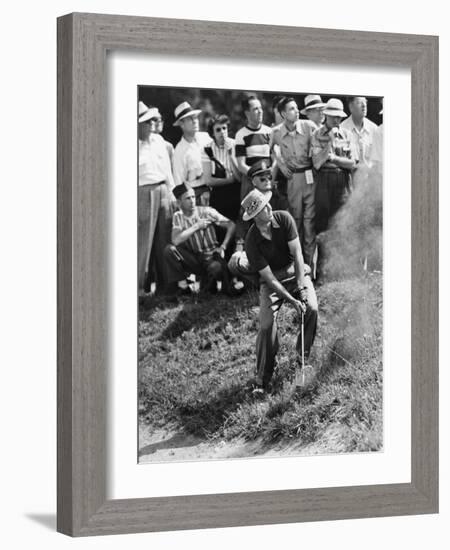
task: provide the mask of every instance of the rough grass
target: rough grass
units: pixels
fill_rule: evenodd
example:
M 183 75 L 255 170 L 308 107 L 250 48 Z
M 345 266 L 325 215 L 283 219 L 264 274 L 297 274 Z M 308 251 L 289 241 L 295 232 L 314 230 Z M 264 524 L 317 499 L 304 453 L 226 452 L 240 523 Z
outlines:
M 254 291 L 234 300 L 219 296 L 202 296 L 172 302 L 162 299 L 153 299 L 141 308 L 139 327 L 139 400 L 140 420 L 148 424 L 149 430 L 170 425 L 208 440 L 259 439 L 268 444 L 294 441 L 301 446 L 311 446 L 311 452 L 339 452 L 380 450 L 382 443 L 382 275 L 367 272 L 363 277 L 325 283 L 317 289 L 319 304 L 319 327 L 310 362 L 319 368 L 318 376 L 312 386 L 301 394 L 292 392 L 295 364 L 296 319 L 292 308 L 284 304 L 279 314 L 280 347 L 277 370 L 274 375 L 271 393 L 262 399 L 255 399 L 249 390 L 255 367 L 255 342 L 258 325 L 258 297 Z

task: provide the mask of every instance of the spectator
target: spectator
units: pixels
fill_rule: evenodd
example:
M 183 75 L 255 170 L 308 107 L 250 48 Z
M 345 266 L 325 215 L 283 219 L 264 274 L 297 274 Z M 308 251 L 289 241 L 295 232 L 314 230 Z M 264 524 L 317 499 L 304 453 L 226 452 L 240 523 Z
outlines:
M 275 161 L 272 172 L 273 178 L 271 206 L 276 210 L 280 209 L 287 210 L 288 208 L 287 183 L 287 179 L 279 168 Z M 278 109 L 278 106 L 285 96 L 278 95 L 274 97 L 272 104 L 272 109 L 274 117 L 274 123 L 272 126 L 272 132 L 282 124 L 283 124 L 283 119 Z M 272 153 L 273 159 L 276 161 L 280 154 L 278 146 L 274 146 Z
M 271 129 L 263 124 L 263 112 L 260 100 L 256 96 L 252 95 L 243 99 L 242 107 L 246 117 L 247 124 L 236 133 L 236 156 L 239 170 L 243 176 L 241 187 L 241 199 L 243 199 L 251 189 L 251 182 L 247 177 L 247 173 L 251 165 L 258 161 L 263 159 L 270 160 L 270 148 L 269 144 L 270 140 Z
M 270 135 L 272 131 L 269 127 L 263 124 L 263 112 L 260 100 L 254 95 L 249 95 L 242 102 L 242 109 L 244 112 L 247 123 L 244 127 L 237 131 L 236 136 L 236 158 L 239 170 L 242 174 L 241 183 L 241 203 L 243 199 L 252 188 L 251 180 L 247 175 L 251 165 L 260 160 L 264 160 L 270 161 Z M 243 222 L 241 210 L 237 231 L 237 250 L 243 250 L 244 240 L 245 235 L 249 227 L 248 223 Z
M 139 102 L 138 132 L 139 136 L 139 182 L 138 205 L 138 276 L 139 294 L 143 295 L 148 288 L 149 273 L 154 266 L 157 274 L 157 282 L 161 287 L 166 279 L 165 274 L 165 265 L 163 261 L 163 253 L 165 245 L 169 242 L 171 211 L 171 202 L 173 183 L 170 161 L 166 146 L 161 136 L 157 134 L 157 122 L 161 115 L 156 107 L 147 107 L 143 102 Z
M 188 185 L 183 183 L 175 187 L 173 191 L 178 203 L 180 210 L 174 213 L 172 227 L 172 243 L 165 248 L 165 256 L 168 267 L 168 281 L 172 286 L 176 283 L 179 291 L 184 292 L 189 291 L 188 275 L 193 273 L 201 277 L 201 289 L 213 292 L 216 288 L 216 281 L 221 280 L 223 290 L 232 294 L 233 292 L 226 263 L 224 259 L 224 253 L 234 233 L 235 224 L 211 207 L 207 206 L 196 206 L 195 191 Z M 219 246 L 213 225 L 225 227 L 226 233 L 223 242 Z
M 283 120 L 278 109 L 279 102 L 285 97 L 281 95 L 277 95 L 273 98 L 272 105 L 272 110 L 274 118 L 274 122 L 272 125 L 272 129 L 283 123 Z
M 235 141 L 228 136 L 229 119 L 227 115 L 222 114 L 211 119 L 208 125 L 208 131 L 213 140 L 204 148 L 209 161 L 205 163 L 203 168 L 205 184 L 212 188 L 211 190 L 210 205 L 227 218 L 236 221 L 238 217 L 240 202 L 240 175 L 237 165 L 234 149 Z
M 296 101 L 291 97 L 285 97 L 280 101 L 278 108 L 284 122 L 273 130 L 271 141 L 272 148 L 277 147 L 279 152 L 277 159 L 279 168 L 287 179 L 288 208 L 295 221 L 298 232 L 300 236 L 305 261 L 311 268 L 316 244 L 316 239 L 314 223 L 315 219 L 315 185 L 310 154 L 312 136 L 315 130 L 315 126 L 310 120 L 299 120 L 299 111 Z
M 326 105 L 323 103 L 320 95 L 313 94 L 305 96 L 304 104 L 304 108 L 299 112 L 303 115 L 312 122 L 313 122 L 316 128 L 318 128 L 323 124 L 324 120 L 324 116 L 323 111 Z
M 349 133 L 352 144 L 354 148 L 358 153 L 359 161 L 355 168 L 353 175 L 353 184 L 356 185 L 365 181 L 369 174 L 371 166 L 371 150 L 373 145 L 374 135 L 377 130 L 377 125 L 370 120 L 366 118 L 367 110 L 367 100 L 365 97 L 357 96 L 349 99 L 348 105 L 351 115 L 341 123 L 341 127 Z
M 183 102 L 176 107 L 174 112 L 175 116 L 174 126 L 179 126 L 182 131 L 182 136 L 175 148 L 173 158 L 173 172 L 175 184 L 187 183 L 195 190 L 196 203 L 199 205 L 209 205 L 210 192 L 209 187 L 205 184 L 203 174 L 203 164 L 207 159 L 204 148 L 210 141 L 209 135 L 205 132 L 199 132 L 199 122 L 198 117 L 201 110 L 192 108 L 188 102 Z
M 168 141 L 163 138 L 164 140 L 166 145 L 171 163 L 173 162 L 174 147 L 171 142 Z M 162 116 L 157 120 L 156 131 L 156 133 L 162 136 L 163 137 L 162 134 L 164 127 L 164 120 Z
M 328 228 L 330 218 L 335 214 L 345 201 L 350 191 L 351 185 L 351 173 L 356 165 L 357 153 L 352 148 L 349 133 L 340 127 L 341 120 L 346 117 L 342 102 L 338 99 L 333 98 L 328 101 L 324 110 L 325 124 L 315 131 L 312 138 L 312 161 L 316 170 L 315 219 L 316 232 L 320 233 Z
M 377 128 L 373 136 L 373 142 L 372 144 L 370 162 L 371 168 L 370 175 L 377 175 L 381 178 L 382 177 L 383 159 L 383 137 L 384 133 L 383 124 L 382 122 Z M 382 115 L 383 113 L 382 109 L 379 114 Z

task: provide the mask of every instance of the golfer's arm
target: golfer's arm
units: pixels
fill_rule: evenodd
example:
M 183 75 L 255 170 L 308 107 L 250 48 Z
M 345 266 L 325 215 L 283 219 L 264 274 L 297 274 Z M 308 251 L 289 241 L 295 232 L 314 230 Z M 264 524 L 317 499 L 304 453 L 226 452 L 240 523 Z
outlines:
M 298 237 L 293 240 L 288 242 L 290 252 L 293 257 L 294 261 L 294 265 L 297 283 L 298 287 L 302 289 L 305 285 L 304 270 L 304 261 L 302 253 L 301 245 Z
M 295 303 L 296 301 L 292 295 L 287 291 L 281 283 L 277 280 L 269 266 L 267 266 L 258 272 L 259 273 L 264 282 L 268 285 L 270 289 L 277 293 L 279 297 L 286 300 L 291 303 Z

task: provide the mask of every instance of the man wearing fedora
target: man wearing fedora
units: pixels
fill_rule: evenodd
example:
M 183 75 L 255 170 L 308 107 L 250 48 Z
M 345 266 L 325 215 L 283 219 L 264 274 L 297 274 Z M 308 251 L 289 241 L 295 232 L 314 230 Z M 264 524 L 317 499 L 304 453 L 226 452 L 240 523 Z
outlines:
M 356 165 L 358 156 L 352 145 L 348 132 L 340 127 L 341 120 L 346 117 L 342 103 L 339 99 L 331 98 L 327 103 L 324 110 L 325 120 L 324 125 L 315 131 L 312 138 L 312 159 L 316 174 L 315 211 L 315 224 L 317 234 L 328 229 L 329 221 L 344 203 L 351 189 L 351 174 Z
M 314 223 L 315 219 L 315 184 L 311 156 L 311 144 L 312 136 L 317 127 L 309 120 L 299 120 L 299 112 L 297 104 L 293 97 L 285 97 L 278 103 L 278 109 L 284 122 L 274 129 L 271 138 L 271 147 L 278 150 L 277 162 L 280 169 L 287 178 L 288 209 L 294 218 L 301 241 L 305 261 L 311 268 L 313 259 L 316 243 L 316 239 Z
M 304 108 L 299 112 L 303 115 L 314 124 L 317 129 L 323 124 L 324 120 L 324 116 L 323 112 L 325 105 L 322 101 L 321 96 L 316 94 L 312 94 L 306 96 L 304 100 Z
M 174 149 L 173 160 L 173 172 L 175 184 L 187 183 L 195 190 L 196 201 L 198 205 L 209 205 L 210 188 L 205 184 L 203 174 L 203 163 L 208 161 L 204 148 L 212 141 L 207 132 L 199 132 L 199 116 L 201 110 L 192 108 L 188 102 L 184 101 L 176 107 L 174 113 L 175 117 L 174 126 L 180 127 L 182 132 L 182 137 Z
M 170 238 L 170 231 L 171 209 L 173 181 L 169 156 L 166 145 L 163 139 L 157 132 L 157 124 L 161 116 L 156 107 L 148 107 L 140 100 L 138 107 L 139 111 L 138 120 L 139 144 L 139 181 L 138 204 L 138 276 L 139 294 L 143 295 L 148 288 L 149 273 L 155 266 L 158 285 L 162 286 L 166 280 L 163 253 L 164 249 Z
M 350 112 L 350 116 L 341 123 L 341 127 L 349 133 L 353 146 L 358 152 L 359 161 L 353 173 L 353 183 L 355 186 L 366 181 L 369 175 L 371 167 L 371 152 L 378 126 L 366 117 L 367 113 L 367 101 L 366 97 L 356 96 L 348 99 L 348 105 Z
M 217 281 L 222 281 L 222 289 L 226 292 L 232 294 L 233 290 L 224 256 L 225 251 L 233 236 L 235 228 L 235 224 L 210 206 L 196 206 L 195 190 L 187 184 L 183 183 L 175 187 L 173 191 L 180 209 L 174 214 L 172 224 L 172 243 L 166 247 L 164 254 L 168 268 L 168 282 L 171 286 L 176 283 L 179 291 L 188 291 L 189 287 L 187 277 L 193 273 L 201 277 L 201 288 L 205 290 L 215 290 Z M 219 246 L 214 226 L 223 227 L 226 231 L 223 241 Z
M 263 193 L 255 188 L 245 198 L 242 204 L 244 210 L 243 219 L 255 221 L 246 235 L 245 248 L 249 263 L 254 272 L 258 273 L 260 279 L 259 302 L 260 307 L 259 318 L 259 328 L 256 344 L 257 365 L 256 384 L 255 392 L 263 392 L 268 389 L 275 366 L 275 360 L 279 345 L 277 330 L 277 317 L 279 309 L 285 301 L 291 304 L 299 316 L 304 312 L 305 329 L 304 334 L 304 359 L 308 358 L 316 333 L 318 314 L 317 298 L 310 277 L 306 275 L 300 242 L 294 220 L 287 211 L 273 211 L 270 205 L 271 191 Z M 299 322 L 299 332 L 296 345 L 299 363 L 302 359 L 302 341 Z

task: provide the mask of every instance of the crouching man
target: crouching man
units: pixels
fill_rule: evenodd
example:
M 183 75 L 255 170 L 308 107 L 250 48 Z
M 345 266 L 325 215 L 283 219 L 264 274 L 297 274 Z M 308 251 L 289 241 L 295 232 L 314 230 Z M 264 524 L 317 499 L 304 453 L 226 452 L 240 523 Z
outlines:
M 268 388 L 274 370 L 275 360 L 279 345 L 277 331 L 277 313 L 285 300 L 294 307 L 299 317 L 304 310 L 304 360 L 308 358 L 316 333 L 318 314 L 317 298 L 309 275 L 305 275 L 305 269 L 301 247 L 294 219 L 287 211 L 272 211 L 270 204 L 271 192 L 262 193 L 255 188 L 245 198 L 242 203 L 244 211 L 243 220 L 255 220 L 247 234 L 245 242 L 245 249 L 252 271 L 258 272 L 260 279 L 259 306 L 259 330 L 256 343 L 257 371 L 255 393 L 261 393 Z M 302 336 L 299 322 L 299 332 L 296 345 L 298 360 L 302 369 Z
M 168 283 L 172 288 L 175 284 L 181 292 L 189 292 L 188 275 L 193 274 L 200 276 L 202 290 L 215 291 L 217 281 L 222 281 L 222 287 L 223 291 L 232 293 L 229 274 L 224 257 L 225 251 L 234 233 L 235 224 L 222 215 L 212 207 L 204 206 L 196 206 L 195 191 L 183 182 L 172 190 L 180 209 L 173 216 L 171 239 L 173 243 L 167 246 L 164 253 L 168 269 Z M 214 224 L 226 228 L 226 233 L 222 243 L 219 247 L 216 235 Z

